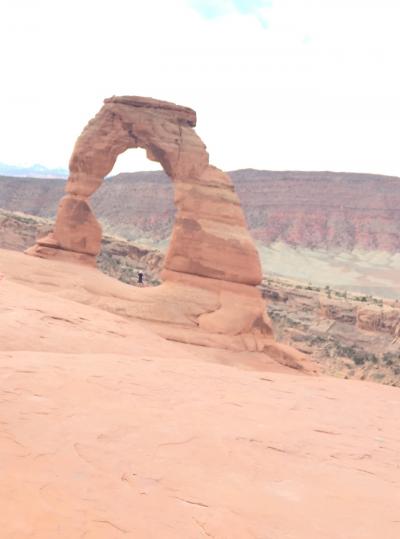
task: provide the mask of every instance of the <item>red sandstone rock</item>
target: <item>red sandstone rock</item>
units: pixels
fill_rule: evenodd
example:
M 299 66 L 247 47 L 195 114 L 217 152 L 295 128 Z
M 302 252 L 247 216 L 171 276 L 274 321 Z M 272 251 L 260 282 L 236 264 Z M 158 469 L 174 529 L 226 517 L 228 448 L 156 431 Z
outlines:
M 146 149 L 150 159 L 159 161 L 174 182 L 177 216 L 172 239 L 166 261 L 166 269 L 207 277 L 255 285 L 261 281 L 261 270 L 258 255 L 247 228 L 239 200 L 227 175 L 208 164 L 208 156 L 205 146 L 192 128 L 197 120 L 194 111 L 173 104 L 146 98 L 124 96 L 107 99 L 103 107 L 94 119 L 90 121 L 77 141 L 70 162 L 70 176 L 66 187 L 67 195 L 60 203 L 54 235 L 58 249 L 92 255 L 99 253 L 101 236 L 99 226 L 85 201 L 101 184 L 105 175 L 110 172 L 118 155 L 129 148 L 141 147 Z M 48 239 L 38 241 L 38 245 L 49 247 Z
M 256 287 L 262 278 L 259 256 L 248 230 L 241 206 L 230 179 L 226 174 L 209 164 L 206 147 L 194 130 L 196 115 L 191 109 L 152 99 L 130 96 L 114 97 L 106 100 L 101 110 L 88 124 L 77 141 L 70 162 L 70 176 L 66 186 L 67 195 L 60 201 L 54 233 L 37 241 L 37 245 L 26 252 L 36 256 L 81 262 L 91 265 L 100 249 L 101 228 L 91 211 L 87 200 L 96 190 L 113 167 L 118 155 L 129 148 L 143 147 L 150 159 L 159 161 L 173 182 L 175 189 L 176 220 L 163 272 L 164 284 L 146 295 L 147 307 L 130 304 L 129 311 L 141 318 L 171 324 L 185 319 L 190 342 L 204 341 L 204 335 L 228 335 L 233 348 L 262 350 L 266 342 L 274 342 L 268 319 L 265 315 L 265 303 Z M 214 342 L 222 339 L 206 337 Z M 166 309 L 166 305 L 178 307 Z M 200 337 L 194 337 L 195 329 Z M 193 313 L 193 304 L 198 306 Z

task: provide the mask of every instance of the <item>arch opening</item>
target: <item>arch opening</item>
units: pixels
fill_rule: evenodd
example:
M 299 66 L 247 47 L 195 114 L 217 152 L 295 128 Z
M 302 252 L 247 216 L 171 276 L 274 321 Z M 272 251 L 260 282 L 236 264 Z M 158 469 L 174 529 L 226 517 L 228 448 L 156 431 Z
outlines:
M 121 174 L 139 172 L 154 172 L 163 170 L 161 164 L 157 161 L 152 161 L 148 159 L 145 148 L 138 148 L 130 150 L 129 149 L 118 155 L 114 166 L 106 178 L 114 177 Z
M 171 179 L 167 176 L 159 163 L 157 167 L 153 161 L 149 161 L 144 149 L 139 148 L 127 150 L 118 156 L 115 165 L 100 187 L 90 199 L 90 204 L 94 213 L 99 220 L 105 233 L 115 234 L 127 240 L 147 245 L 153 248 L 162 248 L 170 238 L 174 221 L 175 209 Z M 142 165 L 146 160 L 148 164 L 147 169 Z M 138 153 L 136 161 L 131 158 Z M 109 202 L 112 198 L 112 208 Z
M 145 149 L 137 148 L 127 150 L 118 156 L 113 169 L 90 199 L 90 205 L 102 228 L 101 250 L 97 258 L 97 267 L 107 274 L 117 278 L 130 285 L 139 286 L 138 278 L 140 271 L 143 275 L 144 286 L 158 286 L 165 253 L 170 240 L 175 218 L 175 209 L 171 179 L 167 176 L 158 162 L 148 161 Z

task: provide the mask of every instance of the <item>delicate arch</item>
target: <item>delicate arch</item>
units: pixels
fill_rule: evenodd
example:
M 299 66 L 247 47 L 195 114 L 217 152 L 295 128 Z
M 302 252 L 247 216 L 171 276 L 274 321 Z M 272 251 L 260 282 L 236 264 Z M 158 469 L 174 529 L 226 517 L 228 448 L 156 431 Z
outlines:
M 159 162 L 174 183 L 174 198 L 177 212 L 171 240 L 165 261 L 164 279 L 169 271 L 250 285 L 259 285 L 262 276 L 258 253 L 248 231 L 240 203 L 229 177 L 220 170 L 210 165 L 205 145 L 198 136 L 193 128 L 196 124 L 196 114 L 192 109 L 148 98 L 130 96 L 114 97 L 107 99 L 98 114 L 89 122 L 76 142 L 70 162 L 70 174 L 66 187 L 66 194 L 60 202 L 53 234 L 39 240 L 29 253 L 44 257 L 55 257 L 95 264 L 95 259 L 100 250 L 101 228 L 90 208 L 87 200 L 100 186 L 104 178 L 112 169 L 119 154 L 130 148 L 144 147 L 150 160 Z
M 101 243 L 101 228 L 90 208 L 88 199 L 102 183 L 103 179 L 112 169 L 118 155 L 129 148 L 141 147 L 145 149 L 149 158 L 158 161 L 173 181 L 176 218 L 162 276 L 163 282 L 160 286 L 141 289 L 104 276 L 105 286 L 116 302 L 107 302 L 108 308 L 120 314 L 122 308 L 126 316 L 148 321 L 154 331 L 171 340 L 235 350 L 265 351 L 268 355 L 293 366 L 300 366 L 296 358 L 299 354 L 288 348 L 275 342 L 261 293 L 255 286 L 261 282 L 262 273 L 257 251 L 248 231 L 240 203 L 229 177 L 220 170 L 210 165 L 205 146 L 194 130 L 196 115 L 193 110 L 170 103 L 142 97 L 123 96 L 106 99 L 99 113 L 88 123 L 76 143 L 70 162 L 70 174 L 66 187 L 66 195 L 61 199 L 53 232 L 41 239 L 26 252 L 31 255 L 82 263 L 95 266 Z M 83 272 L 83 280 L 92 278 L 88 272 Z

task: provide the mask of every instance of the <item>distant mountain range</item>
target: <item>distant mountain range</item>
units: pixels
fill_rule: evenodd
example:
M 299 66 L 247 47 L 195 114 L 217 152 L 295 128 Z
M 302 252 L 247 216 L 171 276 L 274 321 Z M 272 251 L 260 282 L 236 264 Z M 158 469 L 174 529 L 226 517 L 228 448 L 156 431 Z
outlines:
M 9 165 L 4 163 L 0 163 L 0 175 L 19 177 L 26 177 L 49 178 L 68 178 L 68 170 L 61 168 L 55 168 L 51 169 L 39 164 L 34 164 L 31 166 L 21 166 Z

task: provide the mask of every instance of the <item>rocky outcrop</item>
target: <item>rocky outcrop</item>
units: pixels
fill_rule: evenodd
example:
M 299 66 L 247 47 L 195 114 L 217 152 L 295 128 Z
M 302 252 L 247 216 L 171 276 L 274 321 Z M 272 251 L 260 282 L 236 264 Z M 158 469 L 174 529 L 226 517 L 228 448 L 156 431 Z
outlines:
M 100 250 L 101 228 L 90 208 L 88 200 L 100 186 L 104 178 L 112 169 L 119 154 L 130 148 L 144 147 L 150 160 L 159 162 L 173 182 L 176 217 L 162 275 L 163 285 L 148 292 L 140 303 L 134 298 L 128 309 L 131 315 L 163 324 L 158 331 L 173 339 L 171 323 L 186 325 L 186 338 L 189 342 L 260 351 L 272 345 L 273 337 L 269 321 L 265 313 L 265 303 L 257 287 L 262 277 L 259 256 L 247 228 L 244 215 L 229 176 L 210 165 L 205 146 L 194 130 L 196 115 L 192 109 L 148 98 L 122 96 L 106 99 L 102 108 L 86 127 L 77 141 L 70 162 L 70 174 L 66 187 L 66 194 L 59 204 L 54 231 L 40 240 L 27 252 L 32 255 L 94 265 Z M 286 350 L 279 349 L 279 353 L 288 355 Z
M 361 329 L 374 332 L 381 332 L 388 333 L 397 338 L 399 336 L 400 322 L 400 309 L 387 306 L 377 307 L 379 306 L 369 306 L 357 309 L 357 326 Z
M 0 248 L 21 251 L 27 249 L 39 237 L 43 236 L 51 231 L 53 224 L 50 220 L 34 216 L 21 213 L 16 213 L 0 210 Z
M 323 372 L 341 377 L 364 379 L 400 386 L 400 313 L 399 302 L 370 296 L 363 296 L 329 288 L 324 289 L 297 281 L 269 277 L 262 285 L 263 295 L 269 299 L 268 311 L 272 321 L 274 333 L 280 341 L 291 345 L 306 353 L 312 354 L 313 359 L 319 363 Z
M 353 302 L 342 299 L 327 298 L 322 295 L 320 295 L 318 299 L 319 305 L 319 311 L 321 318 L 339 321 L 348 324 L 355 325 L 357 318 L 357 305 Z
M 97 259 L 97 266 L 103 272 L 128 284 L 137 284 L 138 271 L 143 271 L 146 284 L 159 284 L 160 274 L 163 266 L 164 254 L 158 250 L 145 245 L 139 245 L 132 242 L 106 234 L 102 236 L 101 252 Z M 36 240 L 49 233 L 53 228 L 55 223 L 50 220 L 26 214 L 7 212 L 0 210 L 0 248 L 16 251 L 23 251 L 29 248 Z
M 333 320 L 347 324 L 353 325 L 362 330 L 378 333 L 387 333 L 396 338 L 400 327 L 400 309 L 389 305 L 384 305 L 382 300 L 379 304 L 370 304 L 366 306 L 360 306 L 360 302 L 341 297 L 335 298 L 326 298 L 321 294 L 318 299 L 319 305 L 319 312 L 322 318 Z

